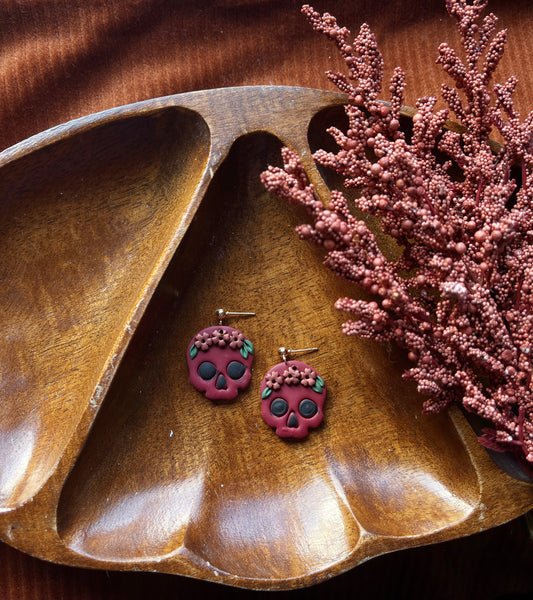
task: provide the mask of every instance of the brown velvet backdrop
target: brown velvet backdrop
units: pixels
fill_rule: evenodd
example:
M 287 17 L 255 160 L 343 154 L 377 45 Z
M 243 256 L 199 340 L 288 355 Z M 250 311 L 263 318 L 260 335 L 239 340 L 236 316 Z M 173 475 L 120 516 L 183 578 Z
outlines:
M 331 88 L 322 72 L 340 66 L 332 46 L 319 35 L 312 32 L 299 12 L 300 1 L 290 0 L 0 0 L 0 149 L 64 121 L 123 104 L 191 90 L 241 85 L 294 85 Z M 496 529 L 473 537 L 377 558 L 331 581 L 304 592 L 279 593 L 295 597 L 427 598 L 450 599 L 498 598 L 508 594 L 533 593 L 533 549 L 523 518 Z M 444 9 L 445 0 L 318 0 L 313 4 L 321 11 L 327 10 L 355 32 L 364 20 L 375 30 L 386 62 L 386 74 L 399 64 L 408 72 L 407 104 L 413 104 L 418 96 L 438 93 L 442 78 L 440 68 L 435 65 L 438 44 L 444 40 L 458 42 L 454 27 Z M 93 572 L 46 564 L 0 543 L 0 598 L 10 600 L 100 600 L 189 597 L 240 598 L 256 594 L 165 575 Z M 489 0 L 489 8 L 500 17 L 500 25 L 509 29 L 509 42 L 500 71 L 501 79 L 515 72 L 520 78 L 516 107 L 524 114 L 533 107 L 533 2 L 529 0 Z

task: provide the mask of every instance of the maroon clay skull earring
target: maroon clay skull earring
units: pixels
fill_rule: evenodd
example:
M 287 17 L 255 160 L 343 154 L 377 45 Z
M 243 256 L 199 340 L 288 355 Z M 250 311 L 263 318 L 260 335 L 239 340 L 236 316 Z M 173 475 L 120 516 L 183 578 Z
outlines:
M 289 360 L 289 354 L 316 351 L 317 347 L 298 350 L 290 350 L 283 347 L 278 350 L 283 361 L 270 369 L 266 374 L 261 385 L 261 411 L 263 419 L 267 424 L 275 429 L 277 435 L 283 438 L 304 438 L 308 435 L 309 429 L 318 427 L 323 419 L 323 408 L 326 395 L 326 389 L 324 381 L 314 369 L 305 363 L 299 361 Z
M 187 356 L 190 383 L 199 391 L 204 393 L 207 398 L 217 403 L 229 402 L 237 397 L 238 393 L 249 385 L 251 379 L 254 348 L 252 343 L 238 330 L 223 324 L 223 320 L 228 316 L 255 316 L 250 312 L 231 312 L 224 309 L 217 309 L 216 314 L 220 324 L 202 329 L 191 341 L 188 347 Z

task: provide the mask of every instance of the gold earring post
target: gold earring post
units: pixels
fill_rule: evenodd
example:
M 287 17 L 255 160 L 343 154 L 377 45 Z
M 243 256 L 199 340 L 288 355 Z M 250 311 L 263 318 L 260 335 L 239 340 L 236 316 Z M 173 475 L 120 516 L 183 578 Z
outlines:
M 311 352 L 318 351 L 318 348 L 316 347 L 300 349 L 289 349 L 285 347 L 280 347 L 278 352 L 282 360 L 286 362 L 292 354 L 308 353 Z
M 216 316 L 219 321 L 220 326 L 224 319 L 228 316 L 255 316 L 255 312 L 247 312 L 229 311 L 223 308 L 218 308 L 215 312 Z

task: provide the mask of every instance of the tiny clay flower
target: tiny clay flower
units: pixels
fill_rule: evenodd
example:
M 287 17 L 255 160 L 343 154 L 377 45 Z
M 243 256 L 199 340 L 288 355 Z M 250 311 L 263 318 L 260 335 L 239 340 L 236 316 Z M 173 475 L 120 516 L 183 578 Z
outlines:
M 301 372 L 301 383 L 303 386 L 307 386 L 311 387 L 316 384 L 315 383 L 316 379 L 315 374 L 313 370 L 309 368 L 305 368 L 303 372 Z
M 224 329 L 219 329 L 214 331 L 212 335 L 213 341 L 214 344 L 220 347 L 225 347 L 230 340 L 230 334 Z
M 300 381 L 300 374 L 301 376 L 299 369 L 295 365 L 291 365 L 288 369 L 284 371 L 283 376 L 284 382 L 289 385 L 298 384 Z
M 199 349 L 203 351 L 207 351 L 212 344 L 212 339 L 209 333 L 204 331 L 197 334 L 195 337 L 194 345 Z
M 235 330 L 235 331 L 230 334 L 229 335 L 229 345 L 231 349 L 240 349 L 244 344 L 245 337 L 242 333 Z
M 272 390 L 276 390 L 280 389 L 280 388 L 283 383 L 283 377 L 276 371 L 272 371 L 271 373 L 267 374 L 265 378 L 266 386 L 272 389 Z

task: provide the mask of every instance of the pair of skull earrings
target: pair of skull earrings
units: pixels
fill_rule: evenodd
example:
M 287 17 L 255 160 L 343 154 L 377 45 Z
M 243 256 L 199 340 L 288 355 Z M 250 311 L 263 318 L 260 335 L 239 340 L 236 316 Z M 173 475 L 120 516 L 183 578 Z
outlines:
M 318 348 L 311 348 L 292 350 L 282 347 L 279 351 L 282 361 L 268 370 L 261 384 L 261 415 L 266 424 L 275 429 L 277 435 L 283 438 L 292 438 L 301 439 L 306 437 L 310 429 L 318 427 L 323 419 L 323 409 L 326 396 L 326 388 L 323 380 L 317 372 L 306 363 L 289 359 L 292 354 L 316 351 Z M 190 382 L 195 388 L 217 404 L 229 402 L 235 399 L 240 391 L 246 389 L 251 381 L 254 350 L 253 344 L 238 330 L 223 324 L 224 319 L 228 316 L 251 316 L 255 313 L 243 312 L 233 312 L 220 309 L 215 311 L 220 324 L 201 330 L 191 341 L 188 347 L 187 356 Z

